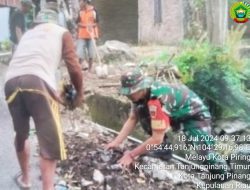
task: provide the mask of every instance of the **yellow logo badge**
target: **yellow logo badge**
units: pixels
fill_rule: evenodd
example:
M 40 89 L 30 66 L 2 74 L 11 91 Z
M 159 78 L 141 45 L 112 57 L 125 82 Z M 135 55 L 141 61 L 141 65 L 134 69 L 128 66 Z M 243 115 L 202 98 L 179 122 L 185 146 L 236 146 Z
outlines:
M 250 16 L 250 5 L 248 3 L 244 2 L 237 2 L 233 4 L 230 10 L 230 16 L 235 22 L 240 23 L 245 23 L 249 20 Z

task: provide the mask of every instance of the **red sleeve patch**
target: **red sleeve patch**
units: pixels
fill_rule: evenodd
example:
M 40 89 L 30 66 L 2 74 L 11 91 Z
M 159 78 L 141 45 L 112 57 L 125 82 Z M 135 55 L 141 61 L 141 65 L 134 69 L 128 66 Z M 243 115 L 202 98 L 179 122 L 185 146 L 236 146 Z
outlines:
M 159 119 L 159 116 L 162 114 L 159 112 L 162 112 L 162 109 L 160 101 L 157 99 L 155 100 L 150 100 L 148 103 L 149 111 L 152 119 Z
M 163 112 L 161 104 L 159 100 L 157 99 L 155 100 L 150 100 L 148 103 L 149 110 L 151 118 L 151 125 L 153 130 L 161 130 L 165 129 L 169 127 L 169 118 L 167 114 Z

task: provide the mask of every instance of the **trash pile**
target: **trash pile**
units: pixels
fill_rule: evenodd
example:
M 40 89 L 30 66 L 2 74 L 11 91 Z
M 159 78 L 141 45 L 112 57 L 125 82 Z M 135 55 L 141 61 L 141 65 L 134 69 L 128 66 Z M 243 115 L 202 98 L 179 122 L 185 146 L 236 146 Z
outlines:
M 68 189 L 76 190 L 84 189 L 93 190 L 91 189 L 104 190 L 102 189 L 111 190 L 122 189 L 126 190 L 155 189 L 166 189 L 170 190 L 183 189 L 187 190 L 192 189 L 197 189 L 195 183 L 191 180 L 187 180 L 175 182 L 167 175 L 166 179 L 160 179 L 153 176 L 141 169 L 136 168 L 135 165 L 128 169 L 123 169 L 117 164 L 117 160 L 119 160 L 125 151 L 124 147 L 126 147 L 126 150 L 131 149 L 138 145 L 134 142 L 130 141 L 125 142 L 125 146 L 118 149 L 110 151 L 104 149 L 104 145 L 112 140 L 115 136 L 115 135 L 100 128 L 100 126 L 89 121 L 82 121 L 80 128 L 78 121 L 77 125 L 78 127 L 66 131 L 65 135 L 65 139 L 67 146 L 68 159 L 59 163 L 57 170 L 58 175 L 63 183 L 67 184 Z M 139 163 L 145 162 L 145 159 L 140 158 Z M 147 161 L 151 158 L 145 157 Z

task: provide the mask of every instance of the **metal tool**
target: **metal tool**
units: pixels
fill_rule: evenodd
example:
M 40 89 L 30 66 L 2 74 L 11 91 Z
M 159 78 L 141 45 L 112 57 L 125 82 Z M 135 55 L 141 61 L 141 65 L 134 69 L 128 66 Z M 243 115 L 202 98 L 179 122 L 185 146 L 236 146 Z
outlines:
M 107 65 L 102 63 L 101 58 L 99 54 L 98 47 L 97 49 L 96 41 L 93 35 L 93 31 L 90 31 L 89 27 L 88 26 L 87 30 L 90 36 L 93 43 L 93 46 L 97 57 L 98 63 L 99 64 L 95 67 L 95 71 L 99 79 L 100 78 L 107 78 L 108 76 L 108 67 Z
M 76 91 L 73 85 L 71 84 L 63 84 L 63 89 L 64 97 L 66 101 L 69 105 L 70 106 L 72 106 L 74 101 L 76 97 L 77 92 Z

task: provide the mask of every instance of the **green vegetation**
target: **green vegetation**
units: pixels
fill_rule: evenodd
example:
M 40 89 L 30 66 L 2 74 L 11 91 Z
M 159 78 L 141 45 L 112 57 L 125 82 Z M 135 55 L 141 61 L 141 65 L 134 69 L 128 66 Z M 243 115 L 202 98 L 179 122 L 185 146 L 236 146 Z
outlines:
M 200 8 L 206 5 L 203 4 L 205 4 L 205 0 L 194 0 L 194 3 L 195 7 Z
M 7 52 L 5 51 L 10 51 L 11 49 L 11 42 L 9 40 L 5 40 L 5 41 L 0 42 L 0 51 Z
M 250 84 L 247 79 L 250 77 L 250 71 L 247 67 L 250 63 L 240 58 L 239 53 L 239 49 L 240 41 L 246 29 L 245 27 L 239 27 L 235 29 L 232 29 L 229 33 L 227 43 L 222 47 L 215 47 L 207 42 L 190 41 L 184 41 L 179 52 L 173 60 L 174 64 L 178 66 L 182 76 L 181 80 L 198 94 L 202 97 L 206 99 L 209 104 L 214 117 L 240 117 L 248 120 L 250 113 L 250 103 L 247 91 L 246 84 Z M 166 51 L 156 58 L 151 59 L 151 66 L 154 59 L 156 65 L 167 62 L 169 58 Z

